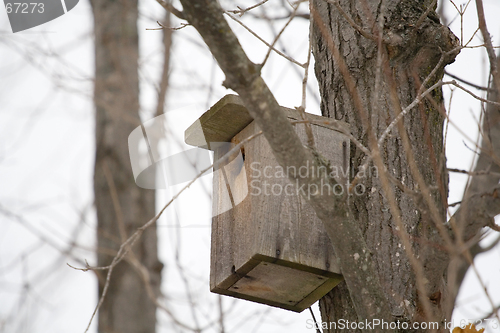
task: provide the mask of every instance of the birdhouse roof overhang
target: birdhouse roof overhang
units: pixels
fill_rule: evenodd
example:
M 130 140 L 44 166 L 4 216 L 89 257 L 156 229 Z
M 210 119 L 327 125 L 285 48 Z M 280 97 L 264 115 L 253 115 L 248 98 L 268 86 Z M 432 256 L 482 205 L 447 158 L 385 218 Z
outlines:
M 221 99 L 207 111 L 194 123 L 185 131 L 185 142 L 190 145 L 201 148 L 212 150 L 211 143 L 230 142 L 234 136 L 240 132 L 253 121 L 253 119 L 239 96 L 230 94 L 225 96 Z M 338 122 L 334 125 L 326 122 L 324 117 L 311 114 L 307 114 L 307 118 L 312 121 L 316 125 L 336 130 L 338 130 L 339 126 L 346 127 L 345 123 Z M 287 115 L 289 119 L 294 120 L 302 119 L 298 110 L 282 107 L 282 109 Z

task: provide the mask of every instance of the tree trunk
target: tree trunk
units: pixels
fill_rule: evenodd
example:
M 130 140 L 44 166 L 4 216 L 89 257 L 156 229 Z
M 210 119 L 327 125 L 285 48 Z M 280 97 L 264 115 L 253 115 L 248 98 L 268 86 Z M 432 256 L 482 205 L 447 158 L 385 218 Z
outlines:
M 443 226 L 446 220 L 447 177 L 443 143 L 444 110 L 440 86 L 401 120 L 380 147 L 380 153 L 392 181 L 389 186 L 399 210 L 395 212 L 390 207 L 390 196 L 382 188 L 380 170 L 372 169 L 358 180 L 366 190 L 360 195 L 353 194 L 350 198 L 350 210 L 363 233 L 368 246 L 372 252 L 380 280 L 390 306 L 393 320 L 410 324 L 422 321 L 442 321 L 450 319 L 451 311 L 441 308 L 441 299 L 446 293 L 443 281 L 449 257 L 445 242 L 438 232 L 438 225 Z M 313 20 L 313 51 L 316 63 L 315 70 L 320 87 L 322 115 L 349 123 L 353 135 L 368 148 L 371 132 L 378 139 L 400 112 L 415 99 L 424 79 L 436 68 L 435 74 L 431 77 L 424 90 L 442 78 L 444 65 L 453 61 L 459 50 L 444 54 L 458 46 L 456 39 L 449 29 L 441 25 L 433 8 L 420 25 L 418 21 L 432 1 L 384 1 L 385 8 L 381 6 L 381 1 L 340 1 L 340 6 L 368 37 L 364 37 L 350 24 L 336 6 L 323 0 L 314 0 L 311 7 L 311 16 Z M 350 291 L 343 282 L 320 301 L 323 322 L 337 322 L 341 319 L 357 322 L 359 318 L 352 304 Z M 351 181 L 365 162 L 366 155 L 355 145 L 351 145 Z M 405 248 L 394 214 L 399 214 L 410 240 L 411 249 Z M 378 49 L 377 44 L 380 28 L 378 21 L 384 16 L 383 37 L 388 45 Z M 419 260 L 425 280 L 415 274 L 415 261 L 410 260 L 410 256 Z M 356 93 L 361 100 L 362 110 L 355 106 Z M 341 332 L 359 332 L 359 329 L 348 329 Z M 334 56 L 333 48 L 338 49 L 339 57 Z M 341 68 L 344 61 L 348 74 Z M 333 328 L 323 332 L 338 332 Z M 424 188 L 430 192 L 426 198 Z
M 94 182 L 95 200 L 98 222 L 98 266 L 106 266 L 110 264 L 122 242 L 139 227 L 153 217 L 155 212 L 155 191 L 141 189 L 134 182 L 128 150 L 128 136 L 134 128 L 140 125 L 139 110 L 138 49 L 137 19 L 138 15 L 137 0 L 108 1 L 104 0 L 91 0 L 95 24 L 95 88 L 94 95 L 96 111 L 96 153 Z M 108 292 L 99 311 L 98 332 L 103 333 L 107 332 L 134 333 L 155 333 L 156 319 L 156 307 L 153 300 L 159 295 L 162 264 L 158 261 L 156 228 L 152 226 L 146 230 L 126 258 L 115 267 Z M 99 271 L 99 296 L 102 295 L 107 271 Z

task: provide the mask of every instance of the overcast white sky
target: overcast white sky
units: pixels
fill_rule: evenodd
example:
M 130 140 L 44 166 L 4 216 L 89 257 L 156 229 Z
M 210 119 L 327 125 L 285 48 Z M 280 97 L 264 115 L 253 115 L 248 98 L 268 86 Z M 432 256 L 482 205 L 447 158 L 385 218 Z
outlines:
M 84 332 L 97 300 L 97 289 L 93 274 L 71 270 L 66 263 L 82 266 L 77 260 L 88 260 L 90 264 L 96 263 L 93 257 L 95 217 L 92 205 L 93 147 L 93 107 L 91 102 L 93 65 L 92 20 L 89 2 L 82 0 L 71 12 L 49 23 L 17 34 L 10 33 L 6 12 L 0 8 L 0 198 L 0 332 Z M 185 192 L 159 223 L 160 257 L 166 264 L 162 289 L 168 297 L 167 304 L 190 326 L 195 321 L 187 309 L 186 290 L 175 259 L 177 255 L 189 281 L 189 287 L 200 306 L 196 319 L 203 323 L 214 319 L 217 297 L 208 291 L 211 206 L 211 177 L 206 176 Z M 174 33 L 174 52 L 172 56 L 172 81 L 168 99 L 167 117 L 172 125 L 170 142 L 183 142 L 183 131 L 210 106 L 229 91 L 222 87 L 223 76 L 193 28 L 188 27 Z M 307 311 L 298 314 L 223 296 L 223 307 L 228 310 L 227 332 L 304 332 L 310 315 Z M 141 0 L 141 89 L 142 116 L 144 121 L 151 119 L 156 97 L 151 84 L 158 81 L 161 67 L 160 32 L 144 30 L 156 27 L 155 21 L 163 16 L 163 11 L 154 0 Z M 448 166 L 467 169 L 471 166 L 480 105 L 477 101 L 456 90 L 451 105 L 451 121 L 447 141 Z M 301 72 L 274 54 L 264 69 L 264 78 L 281 104 L 290 107 L 299 106 L 301 99 Z M 457 320 L 479 318 L 491 309 L 474 274 L 469 272 L 459 298 L 454 316 Z M 447 67 L 448 71 L 475 83 L 486 86 L 487 64 L 485 54 L 480 48 L 461 51 L 455 63 Z M 496 304 L 500 304 L 500 251 L 500 247 L 476 259 L 476 265 Z M 304 62 L 307 55 L 308 22 L 298 19 L 282 37 L 288 54 Z M 254 62 L 263 61 L 267 48 L 240 27 L 231 24 Z M 495 0 L 485 0 L 487 20 L 496 45 L 500 44 L 500 4 Z M 460 201 L 466 177 L 452 174 L 450 178 L 450 202 Z M 477 26 L 474 2 L 464 18 L 464 39 L 468 40 Z M 249 19 L 247 23 L 266 40 L 273 40 L 268 25 Z M 448 18 L 456 35 L 460 37 L 460 19 L 455 17 L 451 6 L 447 5 Z M 162 206 L 177 188 L 158 191 L 158 206 Z M 310 95 L 308 99 L 308 112 L 319 114 L 318 99 Z M 74 238 L 79 246 L 73 250 L 71 259 L 61 254 L 68 249 Z M 160 315 L 161 332 L 170 330 L 167 317 Z M 172 153 L 181 148 L 172 143 L 168 148 Z M 469 141 L 454 126 L 467 134 L 473 141 Z M 446 99 L 450 96 L 449 88 L 444 88 Z M 318 89 L 311 78 L 311 90 Z M 474 45 L 482 43 L 476 38 Z M 97 331 L 94 324 L 90 332 Z

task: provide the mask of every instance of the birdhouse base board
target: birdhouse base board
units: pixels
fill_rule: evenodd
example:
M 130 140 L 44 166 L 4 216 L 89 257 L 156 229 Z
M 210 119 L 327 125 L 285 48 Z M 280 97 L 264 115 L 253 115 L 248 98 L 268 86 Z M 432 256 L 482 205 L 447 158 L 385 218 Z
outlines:
M 343 279 L 341 275 L 278 259 L 257 254 L 252 257 L 249 261 L 210 291 L 217 293 L 281 308 L 297 312 L 301 312 L 325 295 Z

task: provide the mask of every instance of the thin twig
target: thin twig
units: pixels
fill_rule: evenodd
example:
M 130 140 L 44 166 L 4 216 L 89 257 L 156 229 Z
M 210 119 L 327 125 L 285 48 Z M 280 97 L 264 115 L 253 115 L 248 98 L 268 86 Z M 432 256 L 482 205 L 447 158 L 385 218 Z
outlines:
M 483 253 L 491 250 L 495 247 L 500 243 L 500 236 L 499 236 L 489 245 L 485 247 L 481 247 L 481 251 L 480 249 L 479 253 Z
M 469 249 L 466 249 L 465 253 L 463 253 L 463 256 L 468 262 L 472 268 L 476 276 L 477 280 L 478 280 L 485 295 L 489 302 L 492 309 L 496 308 L 495 304 L 489 292 L 488 291 L 487 287 L 476 266 L 473 260 L 473 258 L 471 254 Z M 500 316 L 497 311 L 495 311 L 494 315 L 500 322 Z M 461 245 L 462 241 L 460 239 L 459 241 L 459 245 Z
M 309 28 L 309 37 L 308 52 L 304 75 L 302 82 L 302 98 L 301 105 L 298 110 L 303 120 L 307 120 L 308 118 L 305 111 L 306 107 L 306 96 L 308 76 L 311 56 L 312 50 L 312 27 L 313 21 L 311 17 Z M 309 122 L 305 123 L 305 128 L 308 141 L 308 145 L 311 149 L 315 147 L 315 142 L 311 126 Z M 294 12 L 295 13 L 298 8 L 298 4 Z
M 146 30 L 165 30 L 163 29 L 178 31 L 176 30 L 180 30 L 188 26 L 190 26 L 190 24 L 186 23 L 181 23 L 179 27 L 168 27 L 161 23 L 162 22 L 157 21 L 157 24 L 161 27 L 159 28 L 146 28 Z
M 495 91 L 492 89 L 477 85 L 461 78 L 445 70 L 445 74 L 458 81 L 470 86 L 479 90 L 491 92 Z
M 305 112 L 306 106 L 306 99 L 307 85 L 309 70 L 310 62 L 312 51 L 312 42 L 313 38 L 312 33 L 313 28 L 312 30 L 313 21 L 311 17 L 309 28 L 309 39 L 308 52 L 306 64 L 305 68 L 304 77 L 302 81 L 302 96 L 301 107 Z
M 441 157 L 444 164 L 446 160 L 446 150 L 448 137 L 448 133 L 450 122 L 449 118 L 450 118 L 452 106 L 451 105 L 453 98 L 455 89 L 450 89 L 450 94 L 448 107 L 445 118 L 445 123 L 446 121 L 443 139 L 443 149 L 441 154 L 442 156 Z
M 292 124 L 309 122 L 313 124 L 322 125 L 329 125 L 333 127 L 336 131 L 340 132 L 348 137 L 349 137 L 350 141 L 355 144 L 358 148 L 366 154 L 366 155 L 371 156 L 371 153 L 368 148 L 361 143 L 357 138 L 352 135 L 348 129 L 344 127 L 340 121 L 336 120 L 328 120 L 320 121 L 312 120 L 308 119 L 308 120 L 297 121 L 293 121 L 291 122 Z
M 320 329 L 318 328 L 321 326 L 319 326 L 314 314 L 311 307 L 309 307 L 310 312 L 314 322 L 315 322 L 316 328 L 316 332 L 318 333 L 322 333 Z
M 486 103 L 492 104 L 498 106 L 500 106 L 500 103 L 486 99 L 482 98 L 483 97 L 478 96 L 469 90 L 460 85 L 455 81 L 454 80 L 449 83 L 449 84 L 453 85 L 468 93 L 473 97 L 476 99 Z
M 500 173 L 493 172 L 484 170 L 482 171 L 469 171 L 461 169 L 452 168 L 448 168 L 446 169 L 450 172 L 459 173 L 476 176 L 481 175 L 493 175 L 500 176 Z
M 380 147 L 387 136 L 394 126 L 414 107 L 426 96 L 433 91 L 433 90 L 446 84 L 452 84 L 452 81 L 444 82 L 440 80 L 440 81 L 433 85 L 420 95 L 417 96 L 406 108 L 401 111 L 398 115 L 389 125 L 378 140 L 378 146 Z
M 238 10 L 228 10 L 228 12 L 239 15 L 240 17 L 247 12 L 264 4 L 269 0 L 264 0 L 256 4 L 245 9 L 240 8 L 242 7 L 237 6 Z
M 405 115 L 423 99 L 427 95 L 435 89 L 441 86 L 446 85 L 453 85 L 463 90 L 468 93 L 473 97 L 483 102 L 492 104 L 500 106 L 500 103 L 485 99 L 478 96 L 473 93 L 469 90 L 465 88 L 460 85 L 454 80 L 452 81 L 445 81 L 447 82 L 440 81 L 435 84 L 429 88 L 423 93 L 415 98 L 413 102 L 404 109 L 402 111 L 389 125 L 383 133 L 378 141 L 379 147 L 381 145 L 389 133 L 401 118 Z
M 477 48 L 485 47 L 487 45 L 483 43 L 483 44 L 476 45 L 470 46 L 463 46 L 462 48 L 472 49 Z M 493 49 L 497 49 L 500 48 L 500 46 L 492 46 Z
M 261 19 L 269 20 L 272 21 L 276 21 L 280 20 L 287 19 L 289 18 L 290 14 L 285 15 L 281 16 L 276 16 L 270 17 L 260 14 L 257 15 L 253 13 L 250 13 L 249 15 L 256 18 Z M 298 13 L 294 16 L 297 18 L 300 18 L 308 20 L 310 19 L 310 14 L 308 13 Z
M 219 319 L 220 333 L 225 333 L 224 319 L 224 315 L 225 315 L 223 310 L 222 297 L 221 295 L 218 295 L 218 301 Z
M 294 9 L 285 25 L 283 27 L 280 31 L 276 36 L 268 50 L 264 59 L 260 67 L 264 67 L 275 45 L 278 41 L 282 34 L 295 17 L 295 16 L 300 5 L 300 1 L 294 8 Z
M 443 67 L 440 66 L 442 65 L 444 61 L 445 55 L 443 52 L 440 58 L 440 59 L 429 75 L 425 78 L 420 87 L 417 94 L 420 94 L 425 88 L 427 84 L 434 76 L 439 69 Z
M 469 47 L 468 44 L 470 44 L 477 33 L 479 30 L 480 32 L 479 26 L 472 35 L 469 40 L 463 47 L 465 48 L 469 48 Z M 476 46 L 471 46 L 470 48 L 474 48 Z
M 280 51 L 276 49 L 256 33 L 237 18 L 229 12 L 225 12 L 226 16 L 227 15 L 233 20 L 238 23 L 258 39 L 278 54 L 293 63 L 304 68 L 306 64 L 301 64 L 296 60 Z
M 181 11 L 177 9 L 169 2 L 162 0 L 156 0 L 163 8 L 170 12 L 174 15 L 180 19 L 185 19 L 184 13 Z
M 174 313 L 173 313 L 164 305 L 159 302 L 153 290 L 151 283 L 150 275 L 148 270 L 137 258 L 133 257 L 128 260 L 134 267 L 138 272 L 142 279 L 145 286 L 146 292 L 148 296 L 158 309 L 164 311 L 175 324 L 183 328 L 193 332 L 200 332 L 205 329 L 211 326 L 213 323 L 207 323 L 205 328 L 198 329 L 194 327 L 191 327 L 178 320 Z M 160 292 L 160 296 L 162 296 L 161 291 Z
M 353 28 L 366 38 L 370 39 L 374 41 L 377 41 L 377 37 L 371 33 L 365 30 L 360 26 L 354 22 L 354 21 L 344 10 L 341 6 L 338 1 L 334 0 L 325 0 L 329 3 L 332 4 L 338 9 L 341 14 L 351 26 Z

